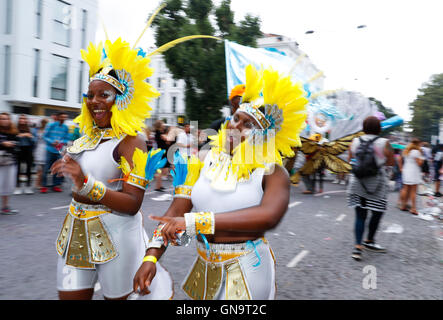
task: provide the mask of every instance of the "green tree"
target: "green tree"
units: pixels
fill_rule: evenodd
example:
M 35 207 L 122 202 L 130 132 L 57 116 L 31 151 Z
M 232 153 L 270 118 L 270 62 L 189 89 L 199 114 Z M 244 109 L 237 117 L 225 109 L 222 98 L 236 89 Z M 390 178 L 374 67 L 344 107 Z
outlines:
M 421 140 L 431 142 L 431 135 L 438 135 L 439 131 L 439 124 L 440 120 L 443 116 L 443 74 L 432 75 L 430 82 L 425 83 L 419 90 L 420 92 L 415 100 L 409 104 L 412 114 L 412 118 L 409 124 L 411 126 L 413 135 Z
M 175 79 L 182 79 L 186 82 L 185 101 L 187 118 L 193 121 L 197 120 L 201 128 L 207 127 L 213 121 L 221 117 L 220 109 L 228 103 L 226 95 L 227 91 L 224 45 L 223 41 L 218 41 L 211 39 L 195 39 L 175 46 L 164 53 L 165 62 Z M 216 36 L 249 46 L 256 46 L 256 39 L 261 35 L 260 28 L 260 18 L 248 15 L 237 25 L 234 21 L 234 14 L 230 9 L 231 0 L 223 0 L 219 6 L 215 8 L 211 0 L 166 0 L 166 6 L 154 20 L 156 44 L 158 47 L 170 41 L 184 36 L 200 34 Z
M 382 112 L 385 115 L 386 119 L 390 118 L 397 115 L 393 110 L 389 107 L 384 106 L 383 103 L 375 98 L 371 97 L 369 97 L 369 100 L 373 102 L 377 105 L 378 111 Z M 398 127 L 388 129 L 383 131 L 381 135 L 384 136 L 386 136 L 390 134 L 391 132 L 396 131 L 403 131 L 403 125 Z

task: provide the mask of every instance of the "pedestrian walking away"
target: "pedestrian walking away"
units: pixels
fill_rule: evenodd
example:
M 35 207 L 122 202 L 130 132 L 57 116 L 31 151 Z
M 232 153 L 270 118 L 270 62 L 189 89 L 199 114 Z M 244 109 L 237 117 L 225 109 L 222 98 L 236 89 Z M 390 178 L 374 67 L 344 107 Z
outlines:
M 143 259 L 148 239 L 143 226 L 143 218 L 140 210 L 144 197 L 146 186 L 158 168 L 151 169 L 152 175 L 148 180 L 146 165 L 152 163 L 147 153 L 145 139 L 140 133 L 151 108 L 148 103 L 159 95 L 155 89 L 145 81 L 153 71 L 148 67 L 150 59 L 138 55 L 139 49 L 132 49 L 128 43 L 119 39 L 114 42 L 107 41 L 105 47 L 90 45 L 83 56 L 90 69 L 90 79 L 88 91 L 83 100 L 81 115 L 75 119 L 84 135 L 67 148 L 67 153 L 51 167 L 52 173 L 70 177 L 74 185 L 73 196 L 69 209 L 56 242 L 58 256 L 57 271 L 57 287 L 60 299 L 92 299 L 96 282 L 99 281 L 105 299 L 126 300 L 132 292 L 132 280 Z M 149 299 L 169 299 L 173 296 L 172 281 L 166 270 L 159 265 L 156 279 L 151 283 Z M 113 68 L 115 62 L 119 67 L 118 71 Z
M 17 138 L 18 140 L 17 166 L 16 185 L 16 189 L 13 194 L 24 194 L 22 193 L 30 194 L 34 193 L 31 187 L 32 180 L 31 177 L 31 172 L 33 164 L 33 152 L 36 142 L 36 138 L 31 131 L 30 124 L 28 119 L 26 115 L 22 114 L 19 117 L 17 126 L 18 130 Z M 20 175 L 21 177 L 21 169 L 23 163 L 26 167 L 25 173 L 26 175 L 26 188 L 21 186 Z
M 386 249 L 376 243 L 375 238 L 376 232 L 384 212 L 387 208 L 388 181 L 386 172 L 384 166 L 390 166 L 394 165 L 394 154 L 390 143 L 388 139 L 379 137 L 381 130 L 380 121 L 375 116 L 370 116 L 365 119 L 363 123 L 363 129 L 364 135 L 353 139 L 348 156 L 348 160 L 352 166 L 352 172 L 347 192 L 348 200 L 348 206 L 355 209 L 356 218 L 354 227 L 355 241 L 355 245 L 351 256 L 356 260 L 361 260 L 362 256 L 363 248 L 377 252 L 386 252 Z M 366 240 L 362 242 L 368 210 L 372 212 L 371 218 L 369 222 L 369 228 Z
M 162 256 L 168 244 L 182 244 L 185 239 L 199 237 L 196 243 L 197 257 L 181 286 L 185 294 L 192 299 L 226 300 L 235 299 L 275 299 L 275 260 L 270 244 L 264 236 L 266 231 L 275 227 L 280 221 L 288 208 L 290 184 L 288 173 L 282 166 L 282 156 L 291 157 L 295 155 L 292 147 L 299 146 L 299 134 L 305 120 L 307 100 L 301 85 L 292 83 L 289 78 L 271 70 L 258 71 L 250 65 L 246 69 L 246 87 L 242 103 L 231 119 L 226 122 L 213 141 L 211 150 L 197 158 L 193 155 L 189 158 L 178 152 L 174 164 L 174 199 L 163 217 L 151 216 L 152 219 L 160 222 L 153 236 L 146 254 L 148 260 L 141 265 L 134 279 L 134 289 L 144 293 L 152 279 L 156 277 L 156 261 Z M 247 159 L 260 159 L 250 164 Z M 275 130 L 275 134 L 265 135 L 271 130 Z M 263 99 L 259 98 L 262 91 Z

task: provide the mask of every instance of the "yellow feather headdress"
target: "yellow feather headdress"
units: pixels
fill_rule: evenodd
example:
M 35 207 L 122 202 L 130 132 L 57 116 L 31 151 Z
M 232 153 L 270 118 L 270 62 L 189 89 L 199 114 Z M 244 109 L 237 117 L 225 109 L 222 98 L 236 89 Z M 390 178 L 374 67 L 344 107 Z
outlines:
M 247 138 L 233 150 L 232 163 L 232 171 L 236 174 L 238 179 L 248 179 L 253 170 L 260 167 L 264 168 L 272 164 L 282 164 L 282 155 L 290 157 L 294 155 L 292 147 L 301 146 L 299 134 L 305 126 L 305 121 L 307 116 L 306 107 L 309 102 L 301 83 L 294 83 L 289 76 L 284 75 L 270 68 L 265 70 L 258 70 L 249 64 L 246 68 L 246 87 L 241 104 L 237 112 L 244 112 L 255 118 L 261 129 L 253 129 Z M 216 153 L 226 152 L 226 126 L 224 126 L 217 136 L 210 137 L 212 141 L 213 149 Z
M 89 75 L 92 80 L 100 80 L 109 83 L 118 91 L 114 104 L 111 109 L 112 114 L 111 123 L 114 135 L 118 137 L 124 134 L 135 136 L 145 125 L 144 120 L 150 117 L 151 108 L 149 104 L 152 100 L 160 95 L 154 87 L 144 80 L 153 75 L 153 69 L 149 67 L 150 57 L 163 52 L 182 42 L 198 38 L 209 38 L 222 40 L 216 37 L 203 35 L 195 35 L 179 38 L 168 43 L 148 54 L 135 47 L 143 35 L 150 26 L 156 15 L 167 5 L 163 3 L 154 13 L 148 21 L 144 29 L 132 49 L 129 44 L 120 38 L 113 42 L 106 40 L 104 47 L 101 42 L 96 46 L 90 44 L 86 50 L 81 50 L 82 57 L 90 67 Z M 74 121 L 78 123 L 81 131 L 89 136 L 93 136 L 93 119 L 86 105 L 86 99 L 83 99 L 81 114 Z M 117 78 L 108 74 L 112 69 L 116 72 Z
M 151 108 L 149 104 L 153 99 L 159 96 L 159 94 L 154 87 L 145 81 L 149 77 L 153 74 L 153 69 L 149 67 L 150 58 L 139 55 L 139 50 L 131 49 L 128 43 L 119 38 L 114 42 L 107 40 L 104 47 L 101 42 L 97 47 L 90 43 L 87 51 L 82 50 L 82 57 L 88 63 L 90 70 L 89 74 L 92 80 L 101 80 L 109 83 L 116 88 L 118 92 L 114 104 L 111 109 L 112 114 L 111 123 L 115 136 L 119 137 L 123 134 L 133 136 L 145 126 L 144 122 L 146 118 L 150 118 L 150 112 Z M 86 99 L 83 100 L 82 107 L 82 112 L 74 121 L 79 123 L 80 130 L 90 136 L 93 128 L 93 119 L 86 105 Z M 110 70 L 114 70 L 118 77 L 118 80 L 108 74 Z

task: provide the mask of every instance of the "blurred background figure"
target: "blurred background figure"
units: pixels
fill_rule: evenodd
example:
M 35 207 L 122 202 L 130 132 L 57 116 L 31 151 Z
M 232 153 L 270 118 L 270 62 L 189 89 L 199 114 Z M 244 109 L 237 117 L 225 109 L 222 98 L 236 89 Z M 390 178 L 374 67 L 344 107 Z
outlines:
M 74 123 L 69 128 L 69 132 L 70 136 L 69 140 L 70 140 L 68 144 L 70 145 L 71 144 L 76 140 L 81 137 L 80 129 L 79 128 L 78 124 Z
M 423 179 L 425 183 L 431 182 L 430 181 L 430 169 L 432 165 L 432 150 L 427 142 L 423 142 L 421 143 L 421 147 L 420 149 L 424 158 L 423 161 L 422 167 Z
M 407 211 L 407 205 L 410 200 L 411 206 L 409 212 L 415 215 L 419 215 L 418 214 L 416 206 L 416 201 L 417 187 L 422 181 L 422 166 L 425 159 L 420 149 L 420 140 L 414 137 L 403 152 L 402 177 L 403 187 L 400 194 L 400 209 L 403 211 Z
M 147 150 L 148 152 L 155 147 L 155 138 L 154 134 L 151 129 L 152 128 L 146 127 L 144 131 L 144 133 L 146 137 Z
M 230 115 L 232 116 L 237 110 L 238 109 L 241 102 L 242 97 L 245 91 L 245 85 L 243 84 L 239 84 L 241 85 L 236 85 L 231 91 L 229 98 L 230 106 Z M 223 117 L 211 123 L 210 128 L 218 132 L 218 131 L 223 123 L 228 119 L 224 117 Z
M 443 144 L 440 144 L 437 151 L 434 156 L 433 162 L 434 170 L 434 171 L 435 193 L 433 194 L 437 197 L 441 197 L 442 195 L 440 192 L 440 186 L 441 176 L 440 172 L 442 168 L 443 158 Z
M 36 141 L 34 149 L 34 164 L 36 167 L 36 178 L 35 185 L 39 190 L 42 186 L 42 175 L 47 173 L 43 172 L 45 164 L 46 158 L 46 143 L 43 136 L 45 128 L 49 120 L 46 117 L 40 120 L 39 126 L 35 129 L 34 134 Z
M 170 144 L 167 138 L 167 128 L 165 124 L 162 120 L 157 120 L 154 124 L 154 138 L 156 145 L 156 147 L 160 149 L 165 151 L 164 156 L 162 157 L 167 157 L 167 152 L 169 148 Z M 169 172 L 170 163 L 168 160 L 165 167 L 161 169 L 161 173 L 155 175 L 155 179 L 156 183 L 155 191 L 164 192 L 165 188 L 162 185 L 162 181 L 167 178 L 168 170 Z
M 16 195 L 25 193 L 26 194 L 32 194 L 34 193 L 31 187 L 32 180 L 31 176 L 32 172 L 31 171 L 33 164 L 33 151 L 35 144 L 35 138 L 31 131 L 29 121 L 27 116 L 22 113 L 19 117 L 17 126 L 18 128 L 18 132 L 17 136 L 18 142 L 17 165 L 16 186 L 14 193 Z M 25 169 L 26 181 L 26 188 L 21 186 L 20 177 L 22 173 L 22 169 L 23 165 L 27 168 Z
M 402 186 L 402 161 L 401 150 L 399 149 L 394 149 L 394 158 L 395 162 L 393 167 L 392 168 L 392 175 L 391 180 L 395 182 L 394 192 L 395 191 L 397 192 L 401 190 Z
M 67 119 L 67 114 L 64 112 L 59 112 L 56 117 L 57 120 L 48 124 L 47 125 L 44 132 L 44 139 L 46 143 L 46 156 L 44 172 L 42 176 L 42 186 L 40 189 L 40 193 L 46 193 L 48 190 L 47 177 L 47 173 L 54 162 L 61 158 L 61 154 L 60 152 L 68 143 L 70 139 L 69 129 L 67 125 L 64 123 Z M 63 182 L 63 177 L 59 177 L 55 175 L 52 175 L 52 190 L 56 192 L 63 192 L 61 186 Z
M 184 159 L 185 159 L 189 158 L 192 154 L 193 139 L 194 139 L 190 132 L 191 130 L 190 125 L 191 124 L 188 123 L 184 124 L 183 131 L 179 133 L 176 140 L 176 144 L 180 153 Z
M 14 191 L 16 184 L 17 165 L 16 162 L 17 130 L 11 119 L 10 113 L 1 113 L 0 116 L 0 189 L 0 195 L 2 199 L 1 214 L 8 215 L 17 214 L 18 211 L 10 208 L 8 204 L 9 197 Z

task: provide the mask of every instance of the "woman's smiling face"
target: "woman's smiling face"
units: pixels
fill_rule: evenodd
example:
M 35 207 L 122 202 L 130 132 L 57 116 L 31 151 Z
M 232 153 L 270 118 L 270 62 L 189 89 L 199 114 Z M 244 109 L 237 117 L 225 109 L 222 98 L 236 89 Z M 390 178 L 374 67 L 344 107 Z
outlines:
M 246 113 L 242 111 L 237 110 L 228 123 L 227 127 L 228 131 L 226 137 L 227 141 L 226 141 L 230 148 L 231 153 L 235 147 L 246 139 L 253 129 L 259 129 L 260 127 L 257 121 L 253 117 Z
M 111 126 L 111 120 L 112 114 L 111 109 L 115 101 L 117 90 L 109 84 L 103 81 L 95 80 L 90 83 L 89 86 L 86 100 L 86 104 L 90 113 L 98 127 L 106 128 Z

